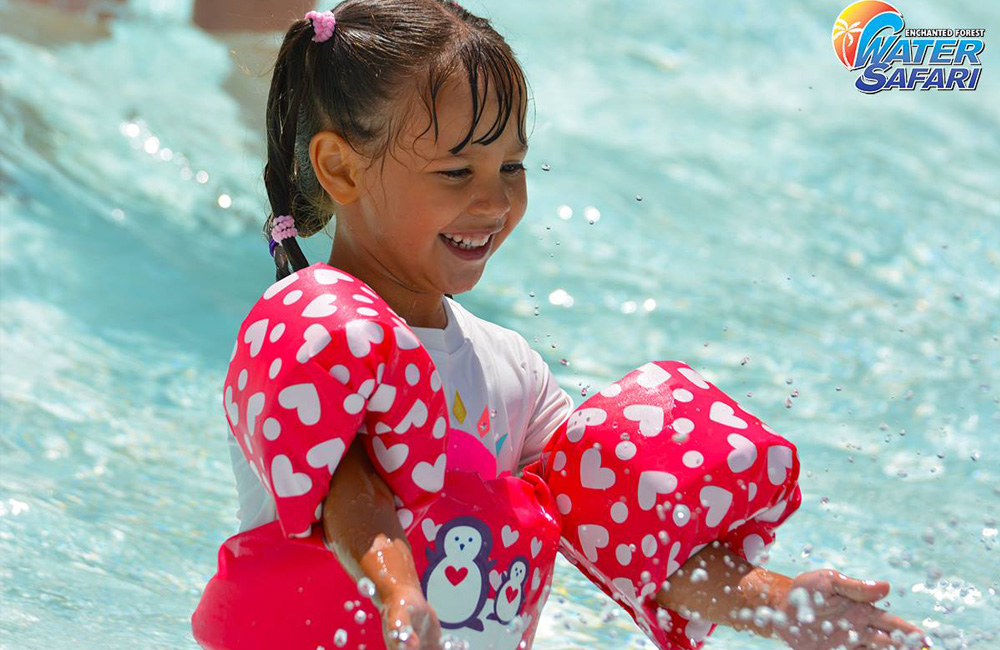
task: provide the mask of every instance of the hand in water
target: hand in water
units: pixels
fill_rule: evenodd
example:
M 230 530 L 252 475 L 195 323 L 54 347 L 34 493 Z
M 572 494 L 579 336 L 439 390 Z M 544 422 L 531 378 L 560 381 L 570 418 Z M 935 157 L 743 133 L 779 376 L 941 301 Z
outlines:
M 383 607 L 382 618 L 384 639 L 388 650 L 439 650 L 441 646 L 441 630 L 436 614 L 421 592 L 419 588 L 406 587 L 399 590 L 386 599 Z
M 891 588 L 887 581 L 858 580 L 831 569 L 825 569 L 800 574 L 785 588 L 772 595 L 770 606 L 785 616 L 784 624 L 775 624 L 777 634 L 794 650 L 829 650 L 838 649 L 899 650 L 920 649 L 929 645 L 924 632 L 919 628 L 871 604 L 887 596 Z

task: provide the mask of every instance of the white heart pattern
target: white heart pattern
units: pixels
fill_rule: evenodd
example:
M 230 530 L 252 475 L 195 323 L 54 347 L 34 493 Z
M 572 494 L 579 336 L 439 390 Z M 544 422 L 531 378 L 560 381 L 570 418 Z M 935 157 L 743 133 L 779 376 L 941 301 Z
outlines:
M 607 420 L 607 412 L 600 408 L 580 408 L 572 413 L 566 426 L 566 435 L 570 442 L 576 443 L 582 439 L 586 426 L 594 426 L 602 424 Z
M 283 498 L 296 497 L 306 494 L 312 488 L 312 482 L 307 474 L 294 472 L 290 459 L 285 455 L 277 455 L 272 459 L 270 476 L 276 496 Z
M 638 504 L 642 510 L 651 510 L 656 503 L 656 499 L 659 494 L 668 494 L 672 492 L 676 489 L 678 483 L 677 479 L 674 475 L 667 472 L 650 470 L 641 472 L 638 483 Z
M 251 396 L 247 402 L 247 433 L 251 435 L 254 433 L 256 426 L 256 418 L 260 415 L 263 410 L 265 402 L 265 394 L 261 391 Z
M 776 445 L 768 448 L 767 457 L 768 468 L 767 469 L 769 481 L 775 486 L 780 485 L 785 481 L 787 474 L 787 470 L 791 468 L 792 464 L 792 450 L 788 447 L 780 445 Z
M 722 425 L 734 428 L 744 429 L 748 426 L 746 421 L 735 415 L 734 409 L 730 405 L 717 401 L 712 404 L 709 415 L 710 419 Z
M 306 459 L 310 466 L 319 469 L 319 468 L 326 467 L 332 476 L 346 449 L 346 446 L 343 440 L 339 438 L 333 438 L 313 446 L 307 453 Z
M 348 322 L 345 328 L 349 349 L 354 357 L 363 358 L 370 354 L 372 345 L 381 343 L 384 338 L 384 331 L 379 323 L 370 320 L 359 319 Z
M 250 357 L 256 357 L 260 351 L 266 335 L 269 320 L 265 318 L 257 321 L 248 327 L 244 334 L 244 342 L 250 345 L 249 349 Z
M 376 457 L 381 466 L 387 473 L 391 473 L 399 469 L 404 463 L 408 456 L 409 450 L 408 444 L 402 443 L 398 443 L 388 448 L 383 441 L 384 437 L 375 437 L 373 440 L 373 446 Z
M 397 326 L 392 329 L 397 342 L 397 346 L 402 350 L 406 350 L 415 349 L 420 346 L 420 340 L 407 328 Z
M 400 524 L 404 530 L 409 528 L 409 526 L 413 523 L 414 517 L 412 511 L 406 508 L 401 508 L 396 511 Z
M 397 391 L 395 387 L 386 383 L 382 383 L 378 387 L 368 403 L 368 410 L 372 412 L 377 412 L 381 413 L 388 412 L 393 405 Z
M 542 543 L 540 539 L 536 538 L 532 538 L 530 545 L 531 555 L 533 559 L 537 557 L 542 548 Z
M 354 280 L 352 277 L 336 270 L 332 269 L 318 269 L 314 271 L 314 278 L 319 284 L 328 285 L 335 284 L 340 281 L 353 282 Z
M 680 563 L 677 558 L 681 547 L 681 542 L 675 542 L 670 549 L 667 566 L 667 574 L 668 576 L 672 574 L 680 568 Z
M 239 404 L 232 399 L 233 390 L 231 386 L 227 386 L 224 394 L 225 408 L 232 427 L 236 427 L 239 423 Z
M 296 272 L 274 283 L 267 289 L 263 295 L 264 299 L 268 300 L 276 295 L 293 283 L 299 278 L 298 273 Z
M 278 402 L 283 408 L 295 410 L 302 424 L 309 426 L 316 424 L 320 419 L 321 414 L 319 397 L 315 386 L 311 383 L 303 383 L 290 386 L 280 391 L 278 395 Z
M 321 294 L 313 299 L 302 312 L 302 317 L 307 318 L 321 318 L 329 316 L 337 311 L 337 306 L 333 304 L 336 299 L 335 294 Z
M 622 389 L 621 385 L 617 383 L 613 383 L 599 391 L 599 394 L 605 397 L 611 398 L 616 396 L 621 393 Z
M 304 363 L 318 354 L 330 343 L 331 339 L 329 331 L 321 324 L 315 323 L 306 329 L 303 335 L 304 341 L 296 353 L 296 360 L 300 363 Z
M 605 490 L 614 485 L 616 478 L 614 471 L 609 468 L 601 468 L 601 455 L 599 450 L 594 448 L 589 448 L 582 453 L 580 464 L 580 473 L 581 485 L 585 488 L 599 490 Z
M 758 560 L 764 549 L 765 545 L 761 536 L 755 533 L 746 536 L 743 540 L 742 546 L 747 562 L 754 563 Z
M 577 531 L 580 542 L 581 549 L 587 559 L 591 562 L 596 562 L 598 558 L 597 553 L 598 549 L 607 547 L 610 538 L 608 530 L 604 527 L 596 524 L 584 524 L 579 526 Z
M 435 524 L 433 520 L 426 518 L 421 523 L 421 529 L 425 537 L 428 542 L 433 541 L 436 537 L 437 533 L 441 526 L 441 524 Z
M 677 371 L 681 374 L 693 384 L 699 388 L 704 389 L 708 389 L 709 385 L 699 373 L 688 367 L 679 367 Z
M 727 463 L 731 471 L 735 473 L 740 473 L 745 471 L 751 467 L 755 462 L 757 457 L 757 449 L 755 444 L 746 437 L 736 433 L 732 433 L 727 437 L 727 441 L 734 449 L 727 457 Z
M 706 514 L 706 524 L 710 527 L 718 526 L 728 511 L 733 500 L 733 496 L 731 492 L 719 486 L 705 486 L 701 491 L 699 496 L 701 504 L 709 509 Z
M 636 383 L 647 389 L 653 389 L 669 379 L 671 375 L 667 370 L 654 363 L 650 362 L 638 368 L 639 375 L 636 378 Z
M 654 405 L 638 404 L 630 404 L 623 409 L 623 416 L 629 420 L 639 422 L 639 433 L 645 437 L 654 437 L 658 435 L 662 432 L 664 425 L 664 412 L 662 408 Z
M 428 492 L 437 492 L 441 490 L 443 486 L 446 461 L 446 455 L 442 453 L 432 465 L 424 460 L 416 464 L 411 475 L 414 482 L 418 487 Z
M 414 403 L 404 418 L 395 426 L 394 431 L 400 434 L 405 433 L 409 430 L 410 426 L 421 427 L 426 423 L 428 415 L 427 407 L 421 399 L 415 399 Z
M 494 590 L 498 590 L 503 583 L 502 575 L 495 569 L 490 571 L 489 578 L 490 583 Z
M 508 525 L 504 525 L 501 531 L 501 538 L 505 548 L 509 547 L 516 542 L 520 535 L 519 531 L 514 530 Z

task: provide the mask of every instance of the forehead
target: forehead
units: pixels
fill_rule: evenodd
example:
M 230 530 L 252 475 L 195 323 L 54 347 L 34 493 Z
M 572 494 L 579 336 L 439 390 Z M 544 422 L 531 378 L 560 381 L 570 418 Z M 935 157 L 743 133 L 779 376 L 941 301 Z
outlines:
M 399 143 L 404 150 L 421 158 L 427 160 L 457 155 L 473 157 L 489 149 L 499 149 L 505 152 L 521 149 L 521 144 L 518 135 L 519 103 L 523 100 L 516 89 L 511 97 L 512 103 L 502 131 L 498 137 L 496 133 L 505 112 L 492 89 L 483 85 L 486 77 L 479 77 L 479 91 L 476 99 L 483 104 L 474 106 L 471 85 L 467 79 L 454 75 L 443 83 L 433 103 L 436 112 L 437 130 L 436 138 L 430 97 L 421 97 L 416 88 L 412 91 L 408 103 L 407 117 L 400 133 Z M 487 145 L 475 142 L 488 136 L 494 139 Z M 469 131 L 475 118 L 475 113 L 480 113 L 470 138 Z M 465 145 L 456 155 L 451 151 L 464 141 Z

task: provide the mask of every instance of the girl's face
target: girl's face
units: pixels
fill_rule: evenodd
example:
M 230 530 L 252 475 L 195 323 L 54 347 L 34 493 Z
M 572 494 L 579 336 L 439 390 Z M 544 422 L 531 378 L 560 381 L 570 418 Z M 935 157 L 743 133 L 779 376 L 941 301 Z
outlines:
M 464 139 L 472 120 L 472 105 L 468 82 L 447 82 L 438 95 L 437 109 L 439 132 L 437 140 L 423 104 L 417 100 L 397 144 L 384 157 L 359 174 L 360 194 L 353 219 L 347 219 L 354 253 L 369 257 L 376 267 L 412 292 L 438 294 L 457 294 L 471 290 L 480 279 L 487 261 L 521 220 L 528 205 L 523 160 L 527 149 L 517 140 L 517 111 L 512 111 L 503 133 L 488 145 L 472 143 L 490 130 L 499 109 L 492 95 L 469 143 L 455 156 L 448 151 Z M 478 250 L 462 251 L 444 235 L 460 236 L 475 245 L 485 242 Z

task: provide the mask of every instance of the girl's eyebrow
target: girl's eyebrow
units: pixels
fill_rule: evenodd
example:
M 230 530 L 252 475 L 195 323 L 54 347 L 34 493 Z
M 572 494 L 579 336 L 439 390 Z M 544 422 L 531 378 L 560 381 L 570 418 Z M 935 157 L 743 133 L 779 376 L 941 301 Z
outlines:
M 454 154 L 448 153 L 439 157 L 434 160 L 455 159 L 463 159 L 472 157 L 476 154 L 468 155 L 464 153 Z M 508 155 L 514 155 L 526 152 L 529 148 L 527 144 L 521 144 L 510 151 Z M 467 149 L 471 149 L 471 147 L 467 147 Z M 477 145 L 481 147 L 483 145 Z

